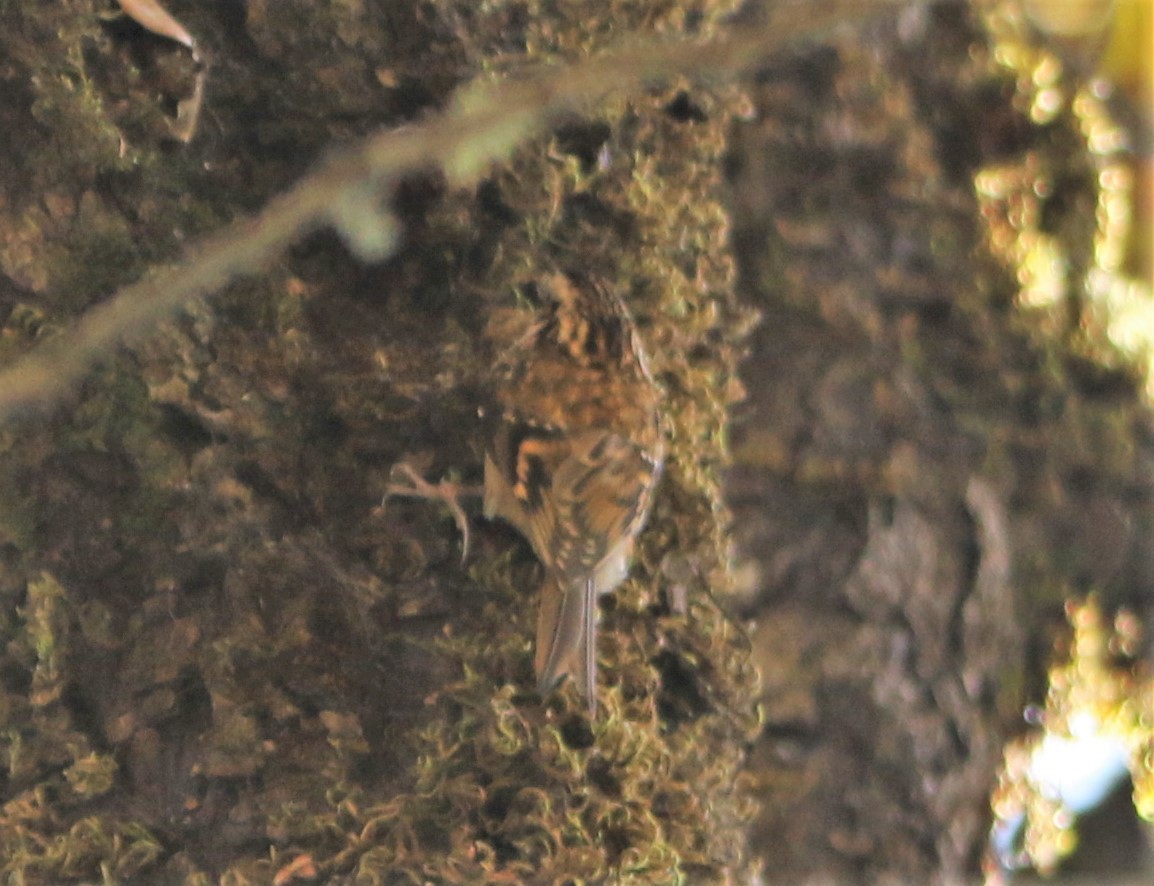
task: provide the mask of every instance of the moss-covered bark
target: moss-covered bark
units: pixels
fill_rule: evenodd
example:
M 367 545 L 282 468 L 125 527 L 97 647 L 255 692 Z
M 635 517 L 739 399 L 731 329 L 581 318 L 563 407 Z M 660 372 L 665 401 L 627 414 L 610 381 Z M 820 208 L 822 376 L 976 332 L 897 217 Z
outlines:
M 755 724 L 747 641 L 710 595 L 728 584 L 719 475 L 742 324 L 734 303 L 718 167 L 733 99 L 679 83 L 577 115 L 554 134 L 527 145 L 476 188 L 452 189 L 436 173 L 404 183 L 395 197 L 406 243 L 386 264 L 363 266 L 327 233 L 312 237 L 254 281 L 236 285 L 108 361 L 64 408 L 5 431 L 2 479 L 5 508 L 2 866 L 29 881 L 182 878 L 267 882 L 276 875 L 391 882 L 721 881 L 748 870 L 742 827 L 751 810 L 738 773 Z M 202 128 L 188 147 L 173 142 L 168 117 L 198 72 L 185 50 L 122 22 L 103 22 L 101 4 L 6 4 L 4 39 L 21 50 L 5 73 L 5 113 L 21 120 L 9 152 L 20 164 L 0 207 L 9 355 L 51 335 L 90 302 L 225 218 L 259 205 L 333 141 L 435 111 L 464 80 L 578 58 L 623 33 L 695 33 L 711 27 L 716 12 L 649 3 L 531 9 L 522 5 L 249 3 L 170 4 L 197 39 L 209 71 Z M 576 268 L 606 279 L 629 301 L 668 395 L 671 442 L 666 477 L 630 583 L 605 606 L 603 713 L 591 724 L 570 690 L 542 701 L 531 690 L 531 645 L 539 567 L 515 532 L 484 524 L 466 568 L 451 523 L 434 506 L 402 501 L 378 508 L 393 463 L 404 457 L 437 471 L 479 472 L 476 414 L 486 372 L 539 274 Z M 671 550 L 692 567 L 688 612 L 670 608 L 662 562 Z
M 26 881 L 267 882 L 743 882 L 760 863 L 771 877 L 949 879 L 975 869 L 1000 741 L 1042 663 L 1036 657 L 1065 593 L 1095 586 L 1123 595 L 1149 581 L 1149 434 L 1131 373 L 1098 370 L 1079 341 L 1043 337 L 1015 310 L 1012 274 L 987 248 L 972 177 L 989 160 L 1035 150 L 1059 162 L 1069 215 L 1052 215 L 1082 264 L 1092 169 L 1080 163 L 1069 119 L 1040 132 L 1014 108 L 1012 84 L 981 63 L 983 37 L 956 5 L 844 35 L 838 44 L 774 60 L 754 87 L 755 118 L 730 89 L 679 82 L 586 108 L 466 189 L 434 171 L 402 182 L 393 199 L 404 245 L 387 263 L 363 264 L 331 233 L 314 234 L 254 280 L 239 283 L 107 359 L 65 405 L 0 429 L 0 872 Z M 286 187 L 334 142 L 436 113 L 459 85 L 572 61 L 621 38 L 712 33 L 726 8 L 661 3 L 170 2 L 204 57 L 107 16 L 111 2 L 0 2 L 0 300 L 4 359 L 50 339 L 106 293 Z M 515 531 L 478 520 L 467 564 L 449 514 L 426 502 L 380 500 L 394 462 L 479 479 L 478 410 L 489 365 L 530 313 L 537 276 L 571 267 L 617 287 L 633 311 L 668 399 L 668 466 L 631 580 L 603 604 L 601 714 L 591 723 L 570 689 L 543 700 L 532 693 L 532 641 L 540 567 Z M 730 495 L 740 518 L 733 532 L 721 491 L 741 354 L 750 348 Z M 173 116 L 204 70 L 207 99 L 192 143 L 174 140 Z M 750 307 L 735 297 L 732 251 L 741 258 Z M 723 201 L 723 169 L 738 230 L 731 239 Z M 734 594 L 733 543 L 747 558 Z

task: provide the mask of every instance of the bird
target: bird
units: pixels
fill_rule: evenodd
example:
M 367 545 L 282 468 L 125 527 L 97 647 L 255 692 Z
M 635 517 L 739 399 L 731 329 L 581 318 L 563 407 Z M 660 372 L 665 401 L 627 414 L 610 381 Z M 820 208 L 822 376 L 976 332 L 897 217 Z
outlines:
M 538 691 L 545 696 L 568 676 L 586 702 L 591 715 L 596 715 L 596 649 L 599 597 L 616 589 L 628 575 L 638 535 L 647 521 L 664 464 L 663 395 L 651 372 L 635 323 L 622 299 L 607 285 L 587 275 L 556 272 L 539 281 L 544 310 L 497 362 L 493 372 L 493 408 L 485 410 L 483 514 L 509 523 L 525 537 L 545 569 L 536 630 L 535 667 Z M 401 468 L 407 482 L 391 484 L 388 493 L 448 500 L 463 534 L 468 528 L 451 483 L 428 484 L 409 468 Z

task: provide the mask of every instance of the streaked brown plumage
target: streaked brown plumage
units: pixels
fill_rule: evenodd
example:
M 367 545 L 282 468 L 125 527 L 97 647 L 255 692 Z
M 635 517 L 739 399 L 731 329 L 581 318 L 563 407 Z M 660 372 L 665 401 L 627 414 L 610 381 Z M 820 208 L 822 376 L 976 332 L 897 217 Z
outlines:
M 637 534 L 647 518 L 664 459 L 659 390 L 650 373 L 632 318 L 619 298 L 600 284 L 556 274 L 544 281 L 545 308 L 542 315 L 499 361 L 495 373 L 496 409 L 489 415 L 483 491 L 485 516 L 505 519 L 524 535 L 547 570 L 539 608 L 535 663 L 539 691 L 546 693 L 568 674 L 595 713 L 597 597 L 614 590 L 627 576 Z M 407 470 L 408 486 L 390 486 L 391 494 L 453 498 L 449 485 L 431 486 Z M 459 524 L 464 515 L 453 502 Z
M 596 283 L 555 275 L 547 280 L 548 305 L 543 316 L 503 358 L 497 369 L 496 394 L 499 411 L 486 453 L 484 499 L 485 516 L 503 518 L 524 534 L 547 570 L 539 611 L 535 662 L 539 688 L 544 693 L 568 674 L 595 711 L 597 598 L 615 589 L 627 575 L 636 537 L 646 520 L 664 459 L 659 395 L 632 320 L 620 298 Z

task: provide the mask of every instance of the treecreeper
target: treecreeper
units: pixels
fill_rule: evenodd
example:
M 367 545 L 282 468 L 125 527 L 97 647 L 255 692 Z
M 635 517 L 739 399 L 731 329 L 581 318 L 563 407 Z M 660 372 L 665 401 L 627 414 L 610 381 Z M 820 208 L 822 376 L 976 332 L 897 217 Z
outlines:
M 652 375 L 632 317 L 618 294 L 599 282 L 580 275 L 553 274 L 543 281 L 544 306 L 539 317 L 498 361 L 493 374 L 494 408 L 485 412 L 484 516 L 504 519 L 524 535 L 545 568 L 537 624 L 535 664 L 539 692 L 548 693 L 568 675 L 596 713 L 598 597 L 613 591 L 627 577 L 637 537 L 646 522 L 663 466 L 664 446 L 661 392 Z M 448 483 L 432 485 L 401 464 L 406 483 L 391 483 L 388 494 L 448 500 L 467 539 L 467 524 L 456 497 L 471 491 Z

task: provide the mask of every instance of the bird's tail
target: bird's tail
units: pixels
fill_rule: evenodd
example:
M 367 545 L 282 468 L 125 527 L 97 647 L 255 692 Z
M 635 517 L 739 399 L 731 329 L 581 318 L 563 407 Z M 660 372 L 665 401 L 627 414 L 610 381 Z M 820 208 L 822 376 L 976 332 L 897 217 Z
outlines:
M 591 715 L 596 712 L 596 649 L 597 605 L 595 584 L 592 578 L 562 586 L 550 577 L 542 591 L 538 622 L 535 664 L 538 680 L 538 689 L 543 695 L 552 690 L 563 677 L 571 676 L 580 694 L 587 699 Z

